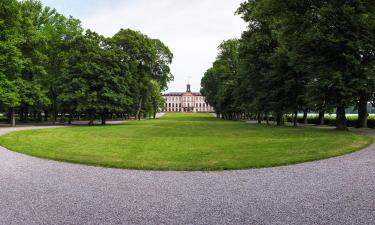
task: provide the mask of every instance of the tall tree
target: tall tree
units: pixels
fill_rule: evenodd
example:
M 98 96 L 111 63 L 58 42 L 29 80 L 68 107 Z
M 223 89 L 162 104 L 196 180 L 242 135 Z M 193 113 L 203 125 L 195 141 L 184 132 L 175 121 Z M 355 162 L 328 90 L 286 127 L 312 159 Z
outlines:
M 121 29 L 118 33 L 114 35 L 113 40 L 117 47 L 123 51 L 125 58 L 122 60 L 129 62 L 129 66 L 132 76 L 131 92 L 133 95 L 133 101 L 134 105 L 133 110 L 136 118 L 140 119 L 142 114 L 145 110 L 145 102 L 150 94 L 150 81 L 155 80 L 157 81 L 161 90 L 165 90 L 169 81 L 173 80 L 173 76 L 170 71 L 170 64 L 172 63 L 173 55 L 166 45 L 165 45 L 159 40 L 155 39 L 151 39 L 147 36 L 139 32 L 128 29 Z
M 153 39 L 152 41 L 155 49 L 155 60 L 154 65 L 152 71 L 153 75 L 153 79 L 157 81 L 159 85 L 159 89 L 163 91 L 166 90 L 170 81 L 173 81 L 174 77 L 171 73 L 170 64 L 172 63 L 173 59 L 173 54 L 167 46 L 162 42 L 158 39 Z
M 130 30 L 122 30 L 112 38 L 106 38 L 93 32 L 88 31 L 84 34 L 79 20 L 70 17 L 66 18 L 55 10 L 48 7 L 44 7 L 39 0 L 5 0 L 0 2 L 0 107 L 9 110 L 9 118 L 14 126 L 16 111 L 22 120 L 27 120 L 31 115 L 40 120 L 44 111 L 46 121 L 51 111 L 55 122 L 59 114 L 63 117 L 68 113 L 71 120 L 73 115 L 85 116 L 89 115 L 91 124 L 99 114 L 104 125 L 109 114 L 135 114 L 137 118 L 141 118 L 142 113 L 156 112 L 160 101 L 160 90 L 167 90 L 167 85 L 173 78 L 170 67 L 173 58 L 173 54 L 166 45 L 157 39 L 152 39 L 142 33 Z
M 222 42 L 218 48 L 219 52 L 218 56 L 216 60 L 213 64 L 213 67 L 208 70 L 205 75 L 202 79 L 202 92 L 206 99 L 217 111 L 217 113 L 222 115 L 223 117 L 232 119 L 236 118 L 238 110 L 234 104 L 233 92 L 235 88 L 236 82 L 236 77 L 238 66 L 238 54 L 239 42 L 237 39 L 233 39 Z M 212 86 L 213 82 L 216 86 Z
M 100 114 L 103 126 L 106 122 L 106 117 L 109 112 L 120 112 L 127 108 L 130 103 L 129 94 L 128 70 L 127 63 L 123 61 L 109 41 L 103 37 L 91 31 L 87 31 L 86 35 L 78 38 L 74 41 L 72 51 L 68 54 L 70 55 L 69 62 L 73 65 L 66 76 L 61 77 L 60 84 L 61 95 L 59 97 L 63 107 L 70 111 L 70 115 L 74 112 L 87 113 L 90 120 L 89 124 L 92 125 L 97 114 Z
M 156 53 L 151 40 L 145 35 L 139 32 L 128 29 L 121 29 L 118 33 L 114 35 L 113 39 L 117 46 L 125 52 L 127 58 L 123 59 L 130 63 L 130 68 L 132 76 L 132 80 L 131 91 L 133 95 L 134 109 L 135 114 L 136 118 L 140 119 L 142 110 L 144 105 L 143 104 L 149 93 L 149 82 L 152 78 L 152 72 L 155 60 Z
M 346 130 L 346 122 L 345 109 L 350 106 L 353 99 L 367 103 L 370 97 L 367 93 L 371 93 L 373 88 L 368 88 L 368 84 L 372 83 L 370 76 L 364 76 L 362 71 L 367 67 L 365 58 L 372 55 L 374 51 L 373 39 L 369 33 L 372 33 L 370 24 L 373 24 L 374 7 L 372 1 L 341 1 L 337 0 L 327 1 L 302 1 L 290 0 L 281 2 L 275 1 L 269 5 L 276 5 L 281 6 L 273 12 L 278 12 L 280 39 L 284 39 L 289 41 L 296 40 L 290 44 L 294 46 L 288 50 L 290 55 L 297 56 L 295 61 L 299 68 L 308 68 L 301 70 L 309 74 L 313 85 L 309 85 L 310 88 L 315 88 L 319 89 L 310 93 L 321 93 L 324 97 L 324 104 L 319 105 L 335 105 L 337 118 L 337 129 Z M 359 95 L 364 99 L 355 98 Z
M 25 61 L 22 55 L 22 53 L 19 47 L 24 41 L 23 37 L 21 34 L 21 14 L 19 10 L 20 3 L 15 0 L 5 0 L 0 2 L 0 53 L 1 51 L 0 60 L 0 102 L 5 108 L 9 110 L 8 118 L 12 126 L 15 126 L 15 107 L 18 107 L 20 103 L 20 97 L 18 93 L 18 88 L 14 80 L 21 76 L 21 73 L 24 67 Z
M 21 33 L 24 40 L 19 47 L 25 62 L 21 74 L 16 83 L 20 85 L 20 90 L 25 90 L 24 94 L 21 94 L 21 103 L 19 113 L 23 120 L 27 120 L 31 112 L 34 111 L 34 113 L 42 111 L 44 104 L 48 106 L 49 101 L 46 95 L 46 91 L 42 88 L 41 83 L 46 74 L 45 67 L 48 61 L 48 56 L 44 54 L 47 42 L 45 37 L 41 31 L 43 24 L 40 19 L 43 11 L 43 5 L 38 1 L 29 0 L 21 2 L 19 10 L 21 14 Z
M 47 42 L 47 46 L 44 53 L 48 56 L 48 61 L 45 66 L 46 74 L 41 81 L 43 88 L 47 90 L 51 103 L 50 107 L 45 107 L 45 120 L 47 120 L 50 112 L 52 112 L 54 122 L 56 122 L 58 111 L 61 110 L 58 100 L 59 92 L 59 77 L 66 76 L 70 66 L 69 61 L 69 54 L 72 50 L 75 39 L 83 35 L 83 30 L 80 21 L 71 17 L 67 18 L 56 11 L 56 10 L 46 7 L 41 14 L 40 19 L 42 26 L 41 30 Z
M 161 93 L 160 87 L 159 83 L 155 80 L 152 80 L 151 79 L 149 89 L 150 87 L 150 94 L 148 97 L 147 102 L 146 100 L 148 110 L 147 111 L 154 117 L 152 118 L 156 118 L 156 115 L 163 106 L 165 103 L 165 101 Z

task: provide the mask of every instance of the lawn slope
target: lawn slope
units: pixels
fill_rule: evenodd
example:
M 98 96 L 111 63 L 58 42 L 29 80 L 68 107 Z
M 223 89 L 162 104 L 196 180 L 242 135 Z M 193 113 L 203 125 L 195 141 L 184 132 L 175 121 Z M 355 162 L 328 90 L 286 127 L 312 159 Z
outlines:
M 358 150 L 370 144 L 372 138 L 348 132 L 343 132 L 325 129 L 307 128 L 277 127 L 251 124 L 235 121 L 222 121 L 212 117 L 208 114 L 176 114 L 168 114 L 161 119 L 128 122 L 123 125 L 111 126 L 79 127 L 22 131 L 16 132 L 0 137 L 0 145 L 12 150 L 30 155 L 48 159 L 108 167 L 135 169 L 164 170 L 214 170 L 237 169 L 266 167 L 292 164 L 337 156 Z

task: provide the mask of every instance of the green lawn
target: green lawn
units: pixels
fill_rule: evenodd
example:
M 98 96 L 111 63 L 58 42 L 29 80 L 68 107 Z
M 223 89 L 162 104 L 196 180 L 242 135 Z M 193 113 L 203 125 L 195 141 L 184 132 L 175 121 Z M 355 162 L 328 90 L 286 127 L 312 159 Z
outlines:
M 306 128 L 277 127 L 262 125 L 248 124 L 241 122 L 217 120 L 208 114 L 168 114 L 161 119 L 129 122 L 123 125 L 111 126 L 79 127 L 22 131 L 16 132 L 0 137 L 0 145 L 12 150 L 34 156 L 50 159 L 100 166 L 120 168 L 161 170 L 216 170 L 254 168 L 276 166 L 315 160 L 336 156 L 352 152 L 369 145 L 372 141 L 370 137 L 359 135 L 349 132 L 341 132 L 328 129 Z

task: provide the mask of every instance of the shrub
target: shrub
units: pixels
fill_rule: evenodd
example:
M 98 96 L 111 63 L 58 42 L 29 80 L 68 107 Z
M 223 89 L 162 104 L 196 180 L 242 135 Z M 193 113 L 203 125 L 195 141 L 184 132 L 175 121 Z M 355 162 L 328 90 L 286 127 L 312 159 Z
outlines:
M 358 123 L 358 116 L 347 116 L 347 126 L 350 127 L 356 127 Z M 336 124 L 336 116 L 332 115 L 326 115 L 324 119 L 324 124 L 327 125 L 332 125 L 332 126 Z M 309 115 L 307 118 L 307 123 L 310 124 L 319 124 L 319 119 L 317 115 Z M 375 116 L 373 115 L 372 115 L 368 117 L 368 121 L 367 124 L 369 128 L 374 128 L 375 126 Z M 303 116 L 299 115 L 297 118 L 298 122 L 299 123 L 303 123 Z M 290 115 L 286 117 L 288 122 L 292 122 L 292 118 Z

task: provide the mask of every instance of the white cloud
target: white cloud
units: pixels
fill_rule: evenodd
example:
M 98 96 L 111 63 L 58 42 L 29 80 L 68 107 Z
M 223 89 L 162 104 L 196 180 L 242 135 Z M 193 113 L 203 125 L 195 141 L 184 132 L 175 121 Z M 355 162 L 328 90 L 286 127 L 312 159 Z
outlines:
M 151 37 L 160 39 L 168 46 L 174 54 L 174 61 L 172 67 L 172 72 L 175 76 L 175 81 L 171 83 L 169 91 L 184 91 L 187 80 L 187 76 L 191 76 L 192 89 L 199 92 L 200 84 L 200 80 L 204 73 L 212 64 L 217 54 L 217 46 L 225 39 L 240 37 L 241 33 L 245 28 L 245 24 L 239 16 L 235 16 L 234 13 L 239 6 L 244 0 L 160 0 L 154 1 L 150 0 L 112 1 L 106 5 L 101 4 L 101 9 L 92 10 L 93 14 L 85 14 L 81 19 L 84 27 L 89 28 L 97 32 L 106 36 L 111 36 L 121 28 L 129 28 L 141 31 Z M 95 7 L 90 5 L 90 1 L 87 0 L 86 7 Z M 65 7 L 64 11 L 69 11 Z

